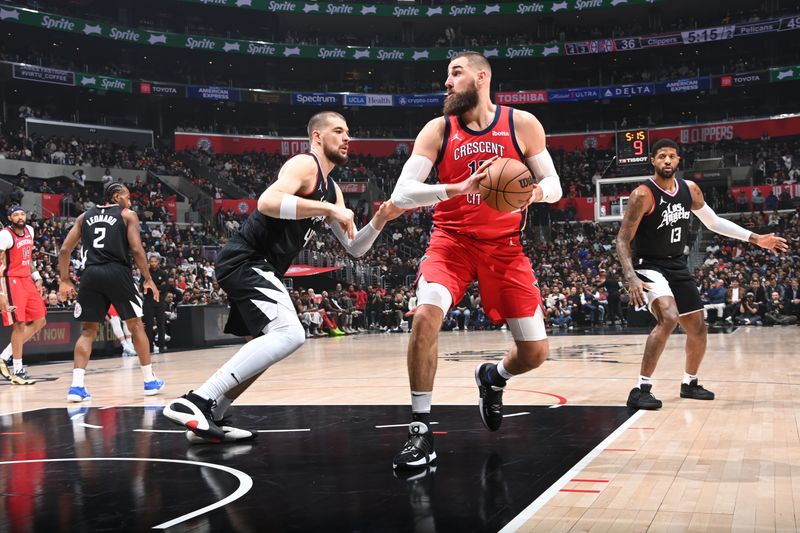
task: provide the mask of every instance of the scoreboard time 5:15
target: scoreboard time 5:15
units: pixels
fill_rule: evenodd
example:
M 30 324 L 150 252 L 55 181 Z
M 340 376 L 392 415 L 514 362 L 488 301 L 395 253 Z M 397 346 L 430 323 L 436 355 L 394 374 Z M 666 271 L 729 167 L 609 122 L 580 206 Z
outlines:
M 638 130 L 620 131 L 616 133 L 617 164 L 620 166 L 637 165 L 644 164 L 649 162 L 649 134 L 647 130 L 640 129 Z

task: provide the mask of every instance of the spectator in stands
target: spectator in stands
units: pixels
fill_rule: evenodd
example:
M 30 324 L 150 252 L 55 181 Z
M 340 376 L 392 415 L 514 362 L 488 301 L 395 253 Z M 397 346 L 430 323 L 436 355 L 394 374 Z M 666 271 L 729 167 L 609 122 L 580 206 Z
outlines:
M 86 183 L 86 177 L 85 173 L 83 169 L 77 169 L 72 172 L 73 179 L 80 187 L 84 188 Z
M 784 297 L 787 313 L 800 318 L 800 285 L 797 278 L 791 279 L 790 287 L 785 292 Z
M 776 291 L 772 291 L 771 296 L 766 305 L 766 312 L 764 318 L 764 323 L 767 325 L 793 325 L 797 323 L 798 317 L 788 314 L 785 303 L 781 299 L 780 294 Z
M 731 285 L 727 290 L 725 299 L 726 305 L 723 315 L 726 321 L 731 322 L 736 319 L 739 313 L 740 306 L 744 296 L 744 289 L 740 287 L 740 283 L 738 279 L 734 279 L 731 281 Z
M 451 316 L 456 320 L 459 330 L 463 331 L 469 323 L 470 317 L 472 313 L 471 310 L 472 305 L 470 291 L 466 290 L 460 301 L 456 305 L 450 312 Z
M 736 322 L 743 325 L 762 325 L 762 319 L 759 313 L 759 307 L 754 300 L 754 295 L 752 292 L 748 292 L 745 297 L 744 301 L 740 304 L 740 312 Z
M 722 320 L 723 318 L 725 307 L 725 302 L 727 291 L 724 285 L 724 280 L 717 278 L 713 278 L 711 287 L 700 297 L 704 305 L 704 318 L 708 321 L 708 311 L 712 308 L 716 313 L 715 320 Z
M 101 176 L 101 181 L 104 188 L 110 183 L 114 180 L 111 174 L 110 168 L 106 168 L 102 177 Z

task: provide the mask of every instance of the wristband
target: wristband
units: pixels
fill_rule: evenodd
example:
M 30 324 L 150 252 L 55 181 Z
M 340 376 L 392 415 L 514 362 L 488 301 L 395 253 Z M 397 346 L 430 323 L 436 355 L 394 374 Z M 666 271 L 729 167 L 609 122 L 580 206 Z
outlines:
M 294 195 L 284 194 L 281 201 L 279 217 L 281 219 L 288 219 L 293 220 L 297 219 L 297 209 L 298 197 Z

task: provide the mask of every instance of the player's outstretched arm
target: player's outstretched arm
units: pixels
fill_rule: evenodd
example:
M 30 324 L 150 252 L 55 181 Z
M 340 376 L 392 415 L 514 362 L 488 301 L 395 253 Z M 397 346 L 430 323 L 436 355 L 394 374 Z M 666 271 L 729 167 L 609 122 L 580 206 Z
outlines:
M 788 251 L 788 244 L 784 238 L 777 236 L 773 233 L 762 235 L 751 232 L 731 221 L 718 216 L 704 201 L 704 197 L 700 188 L 693 181 L 687 181 L 692 195 L 692 211 L 709 230 L 728 237 L 748 242 L 769 250 L 775 253 Z
M 543 126 L 535 116 L 527 112 L 514 110 L 514 124 L 516 137 L 520 143 L 527 164 L 537 181 L 528 204 L 537 202 L 552 203 L 558 202 L 561 198 L 563 193 L 559 177 L 552 159 L 546 147 L 546 136 Z
M 625 278 L 628 283 L 631 301 L 637 308 L 645 304 L 644 290 L 651 287 L 639 279 L 633 267 L 631 243 L 643 217 L 653 206 L 653 196 L 645 186 L 638 186 L 631 194 L 616 240 L 616 248 L 618 259 L 622 268 Z
M 412 209 L 424 206 L 429 206 L 456 196 L 478 192 L 478 183 L 485 175 L 485 170 L 496 157 L 486 161 L 467 179 L 457 183 L 443 184 L 425 184 L 444 141 L 445 122 L 441 117 L 430 121 L 424 126 L 415 140 L 413 152 L 404 165 L 391 196 L 391 203 L 402 209 Z
M 77 219 L 62 243 L 59 251 L 58 260 L 58 267 L 60 279 L 59 290 L 59 297 L 61 301 L 66 301 L 74 297 L 76 291 L 74 285 L 69 277 L 69 271 L 70 259 L 72 252 L 79 242 L 81 237 L 81 229 L 84 217 L 82 213 Z
M 370 222 L 366 224 L 363 228 L 357 230 L 352 238 L 348 237 L 344 230 L 340 224 L 334 223 L 329 219 L 329 224 L 333 233 L 341 243 L 347 252 L 354 257 L 360 257 L 372 246 L 387 222 L 400 216 L 405 210 L 396 206 L 389 201 L 383 203 Z M 343 196 L 340 188 L 336 184 L 337 196 L 337 205 L 344 206 Z

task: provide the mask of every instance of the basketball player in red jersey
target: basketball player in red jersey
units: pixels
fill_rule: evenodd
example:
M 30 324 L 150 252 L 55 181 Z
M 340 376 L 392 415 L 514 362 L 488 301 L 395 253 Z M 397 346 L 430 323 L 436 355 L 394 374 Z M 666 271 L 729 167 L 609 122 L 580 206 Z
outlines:
M 0 356 L 0 373 L 14 385 L 29 385 L 36 382 L 27 375 L 23 367 L 23 345 L 46 325 L 46 308 L 39 290 L 34 282 L 34 276 L 39 282 L 42 278 L 34 269 L 32 258 L 34 232 L 32 227 L 26 224 L 26 213 L 21 206 L 13 206 L 7 211 L 11 225 L 0 230 L 0 273 L 2 277 L 0 284 L 0 307 L 4 326 L 12 326 L 11 341 L 11 352 L 13 359 L 13 368 L 9 369 L 9 363 Z
M 425 467 L 436 459 L 429 423 L 433 384 L 437 363 L 437 341 L 444 314 L 461 298 L 467 286 L 477 278 L 483 304 L 490 319 L 497 323 L 505 320 L 516 343 L 501 362 L 480 364 L 474 374 L 480 393 L 480 414 L 486 428 L 495 432 L 502 423 L 502 393 L 508 379 L 538 367 L 547 358 L 549 349 L 541 306 L 541 298 L 529 259 L 523 253 L 519 236 L 526 219 L 526 210 L 504 214 L 481 203 L 478 187 L 488 165 L 497 157 L 518 159 L 529 166 L 538 181 L 529 202 L 557 202 L 562 194 L 559 178 L 545 144 L 545 133 L 539 121 L 529 113 L 494 104 L 490 97 L 491 68 L 485 57 L 475 52 L 465 52 L 454 56 L 449 63 L 443 117 L 429 121 L 417 136 L 412 154 L 404 166 L 391 199 L 396 206 L 407 209 L 436 204 L 433 220 L 434 228 L 429 246 L 420 264 L 417 291 L 418 302 L 408 352 L 413 421 L 410 425 L 408 441 L 392 463 L 397 470 Z M 424 184 L 434 165 L 438 173 L 439 185 Z

